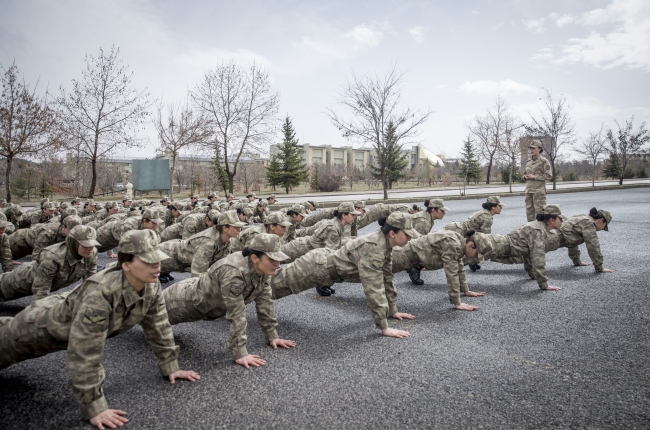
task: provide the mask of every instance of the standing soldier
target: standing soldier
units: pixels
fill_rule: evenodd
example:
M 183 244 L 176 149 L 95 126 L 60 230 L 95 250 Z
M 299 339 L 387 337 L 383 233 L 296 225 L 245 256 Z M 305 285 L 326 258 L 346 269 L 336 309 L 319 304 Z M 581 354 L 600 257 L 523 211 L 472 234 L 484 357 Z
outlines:
M 0 275 L 0 302 L 12 300 L 34 294 L 34 301 L 47 297 L 52 292 L 73 284 L 82 278 L 86 279 L 96 273 L 97 252 L 95 246 L 99 243 L 95 241 L 96 233 L 92 227 L 82 225 L 78 225 L 71 229 L 64 242 L 49 246 L 43 250 L 33 262 L 23 264 L 10 273 Z
M 179 349 L 175 344 L 158 278 L 159 272 L 159 262 L 168 257 L 155 249 L 158 241 L 154 231 L 130 231 L 119 241 L 119 266 L 98 273 L 70 292 L 49 296 L 26 308 L 13 318 L 0 318 L 0 369 L 25 360 L 67 349 L 67 369 L 72 389 L 80 405 L 83 417 L 99 428 L 121 426 L 128 421 L 124 416 L 126 412 L 109 409 L 103 390 L 105 373 L 101 364 L 106 340 L 129 330 L 137 324 L 142 326 L 145 337 L 157 358 L 161 373 L 173 383 L 178 379 L 198 380 L 200 376 L 196 372 L 179 370 L 177 358 Z
M 204 320 L 213 320 L 225 316 L 230 324 L 230 334 L 228 340 L 228 346 L 235 362 L 247 368 L 251 366 L 257 367 L 267 364 L 260 356 L 249 354 L 246 347 L 247 341 L 247 329 L 246 304 L 255 301 L 258 321 L 270 346 L 275 350 L 279 347 L 290 348 L 297 346 L 294 341 L 280 339 L 276 330 L 278 324 L 275 314 L 270 282 L 281 262 L 288 257 L 280 251 L 282 241 L 278 236 L 263 233 L 256 236 L 244 250 L 230 255 L 214 264 L 198 278 L 192 278 L 181 281 L 166 289 L 163 293 L 170 324 L 174 324 Z
M 527 220 L 530 222 L 536 220 L 536 214 L 541 213 L 542 209 L 546 206 L 546 181 L 552 179 L 551 167 L 549 161 L 540 154 L 543 152 L 541 141 L 533 140 L 529 146 L 531 158 L 526 164 L 524 173 L 524 180 L 526 181 L 525 196 L 525 200 Z
M 78 216 L 67 216 L 59 223 L 53 223 L 41 224 L 29 229 L 22 229 L 10 236 L 9 242 L 11 247 L 11 251 L 14 259 L 19 259 L 31 254 L 33 260 L 37 259 L 39 254 L 44 248 L 64 241 L 70 230 L 77 225 L 83 224 Z

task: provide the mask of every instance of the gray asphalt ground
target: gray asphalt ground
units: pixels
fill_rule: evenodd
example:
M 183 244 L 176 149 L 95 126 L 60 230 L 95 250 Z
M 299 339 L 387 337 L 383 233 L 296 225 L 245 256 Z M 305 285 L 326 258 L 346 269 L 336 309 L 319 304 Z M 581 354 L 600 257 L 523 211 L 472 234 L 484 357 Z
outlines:
M 414 321 L 389 323 L 394 327 L 410 330 L 411 337 L 403 340 L 382 337 L 375 328 L 359 284 L 339 284 L 333 297 L 322 298 L 312 291 L 276 301 L 280 336 L 298 341 L 295 350 L 274 351 L 266 345 L 251 304 L 249 308 L 248 350 L 267 359 L 267 366 L 250 371 L 234 364 L 225 343 L 229 329 L 225 319 L 174 326 L 175 337 L 181 348 L 180 367 L 199 371 L 203 379 L 196 383 L 180 382 L 174 387 L 160 377 L 154 357 L 139 327 L 108 341 L 103 362 L 106 372 L 105 393 L 111 407 L 129 412 L 128 428 L 195 429 L 226 428 L 594 428 L 650 428 L 650 336 L 648 234 L 650 227 L 650 192 L 648 188 L 552 195 L 548 203 L 559 203 L 567 216 L 587 212 L 592 205 L 612 211 L 614 219 L 609 232 L 599 232 L 605 265 L 616 273 L 596 274 L 591 267 L 573 267 L 563 248 L 546 256 L 550 284 L 563 287 L 560 292 L 542 292 L 520 267 L 486 263 L 478 273 L 467 273 L 471 291 L 487 291 L 484 298 L 463 298 L 468 303 L 481 306 L 477 312 L 456 311 L 448 302 L 443 271 L 421 272 L 426 285 L 413 286 L 405 273 L 396 275 L 399 310 L 417 315 Z M 0 429 L 52 428 L 91 428 L 81 415 L 67 381 L 65 351 L 12 366 L 0 372 Z M 493 232 L 505 234 L 525 221 L 523 197 L 505 197 L 503 214 L 495 218 Z M 449 201 L 451 212 L 433 227 L 437 231 L 447 222 L 465 219 L 480 207 L 481 200 Z M 29 298 L 0 305 L 0 316 L 14 315 L 31 302 Z M 374 224 L 361 232 L 366 233 L 378 227 Z M 590 261 L 582 245 L 584 261 Z

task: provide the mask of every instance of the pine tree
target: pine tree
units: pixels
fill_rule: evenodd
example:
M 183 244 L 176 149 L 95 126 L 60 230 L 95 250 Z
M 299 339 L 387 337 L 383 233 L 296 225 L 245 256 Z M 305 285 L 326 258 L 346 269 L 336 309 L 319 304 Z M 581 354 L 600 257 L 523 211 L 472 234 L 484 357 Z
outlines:
M 620 161 L 618 155 L 614 153 L 612 153 L 609 158 L 606 162 L 602 173 L 605 178 L 619 179 L 621 176 L 621 170 Z
M 319 166 L 316 162 L 312 168 L 312 170 L 310 182 L 310 189 L 313 191 L 320 191 L 321 187 L 319 175 Z
M 50 185 L 46 179 L 47 178 L 43 177 L 40 184 L 39 191 L 41 197 L 50 197 L 52 193 Z
M 272 155 L 271 159 L 267 168 L 266 173 L 268 185 L 273 187 L 273 190 L 275 190 L 277 185 L 281 185 L 280 178 L 281 178 L 282 168 L 278 160 L 277 155 Z
M 308 169 L 305 163 L 303 163 L 298 146 L 298 140 L 295 136 L 295 131 L 293 127 L 291 119 L 287 116 L 282 128 L 284 137 L 282 143 L 278 145 L 278 151 L 275 156 L 280 168 L 276 173 L 272 173 L 272 176 L 276 175 L 276 185 L 281 185 L 285 188 L 285 192 L 288 194 L 291 187 L 297 186 L 309 176 Z M 267 172 L 267 178 L 271 181 L 269 177 Z
M 466 183 L 472 181 L 477 182 L 482 178 L 482 170 L 475 153 L 474 147 L 469 136 L 464 143 L 459 166 L 458 173 L 459 177 L 466 179 Z
M 386 181 L 387 188 L 392 189 L 393 183 L 398 181 L 406 176 L 406 169 L 408 165 L 408 155 L 402 151 L 402 149 L 398 142 L 396 131 L 397 128 L 392 120 L 390 120 L 384 133 L 384 146 L 382 149 L 381 154 L 377 154 L 379 161 L 378 166 L 370 166 L 371 174 L 377 179 Z M 382 164 L 385 170 L 382 173 Z M 375 148 L 375 152 L 378 152 L 378 148 Z M 385 179 L 383 176 L 385 173 Z

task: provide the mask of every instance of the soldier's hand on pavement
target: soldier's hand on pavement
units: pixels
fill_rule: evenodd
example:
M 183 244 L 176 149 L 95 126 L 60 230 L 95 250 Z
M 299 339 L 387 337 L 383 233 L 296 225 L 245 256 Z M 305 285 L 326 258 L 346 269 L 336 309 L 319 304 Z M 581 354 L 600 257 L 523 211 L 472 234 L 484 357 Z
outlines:
M 389 328 L 385 328 L 387 329 L 382 329 L 382 335 L 389 337 L 404 338 L 409 337 L 410 333 L 406 331 Z
M 398 312 L 392 315 L 393 320 L 394 319 L 400 320 L 404 319 L 408 319 L 411 320 L 415 319 L 415 316 L 411 314 Z
M 589 266 L 590 264 L 591 263 L 587 263 L 583 262 L 577 265 L 578 266 Z
M 117 258 L 117 254 L 111 253 L 107 255 L 109 256 L 107 257 L 112 258 Z
M 175 380 L 178 379 L 183 379 L 188 380 L 192 382 L 198 381 L 200 379 L 200 375 L 197 372 L 193 371 L 188 371 L 180 370 L 173 373 L 168 376 L 169 379 L 171 384 L 175 384 Z
M 546 289 L 546 291 L 557 291 L 561 290 L 561 287 L 552 286 L 548 286 Z
M 478 292 L 468 291 L 464 293 L 465 296 L 472 297 L 478 297 L 483 296 L 487 293 L 483 292 Z
M 266 364 L 266 361 L 262 359 L 257 355 L 252 355 L 250 354 L 246 356 L 239 359 L 235 360 L 236 363 L 243 366 L 248 369 L 252 366 L 254 367 L 258 367 L 262 366 Z
M 604 268 L 604 269 L 599 272 L 602 273 L 612 273 L 615 271 L 611 269 L 608 269 Z
M 22 265 L 22 262 L 17 261 L 13 261 L 13 264 L 16 265 Z
M 473 311 L 479 308 L 480 307 L 476 306 L 469 305 L 465 303 L 461 303 L 460 305 L 455 305 L 455 308 L 459 310 Z
M 110 428 L 114 429 L 118 427 L 122 427 L 126 423 L 128 422 L 128 419 L 124 417 L 126 414 L 126 412 L 119 410 L 107 409 L 98 415 L 90 419 L 90 423 L 96 426 L 100 430 L 104 430 L 104 425 Z
M 297 346 L 296 342 L 291 340 L 278 339 L 274 339 L 274 340 L 270 342 L 270 346 L 274 349 L 276 349 L 280 347 L 287 349 L 292 348 Z

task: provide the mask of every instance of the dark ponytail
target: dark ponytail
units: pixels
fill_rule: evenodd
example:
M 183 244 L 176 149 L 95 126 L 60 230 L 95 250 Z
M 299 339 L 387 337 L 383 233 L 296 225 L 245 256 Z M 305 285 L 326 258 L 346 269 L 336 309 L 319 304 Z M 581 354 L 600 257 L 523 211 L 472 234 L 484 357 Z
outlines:
M 420 210 L 420 209 L 417 204 L 413 204 L 412 209 L 414 210 L 412 211 L 419 212 Z
M 598 210 L 594 207 L 592 207 L 589 212 L 589 216 L 593 219 L 605 219 L 605 218 L 601 211 Z
M 499 205 L 498 204 L 486 202 L 485 201 L 482 205 L 482 208 L 488 210 L 490 210 L 495 207 Z
M 426 207 L 426 212 L 428 213 L 432 213 L 430 212 L 434 209 L 433 207 L 429 207 L 430 201 L 430 199 L 426 199 L 424 202 L 424 206 Z
M 475 233 L 475 231 L 474 229 L 470 229 L 465 232 L 465 237 L 468 241 Z
M 340 219 L 342 218 L 343 213 L 339 212 L 338 209 L 334 209 L 333 214 L 334 217 Z
M 261 258 L 262 255 L 266 255 L 265 254 L 264 252 L 252 249 L 249 247 L 245 247 L 242 251 L 242 255 L 245 257 L 250 257 L 248 256 L 254 255 L 258 257 L 259 258 Z
M 552 219 L 556 219 L 558 217 L 557 215 L 545 214 L 537 214 L 536 216 L 536 220 L 542 222 L 544 222 L 548 221 Z
M 388 235 L 389 232 L 392 231 L 397 234 L 401 229 L 398 228 L 391 225 L 387 223 L 387 217 L 385 216 L 381 216 L 378 220 L 378 222 L 381 228 L 381 230 L 384 235 Z

